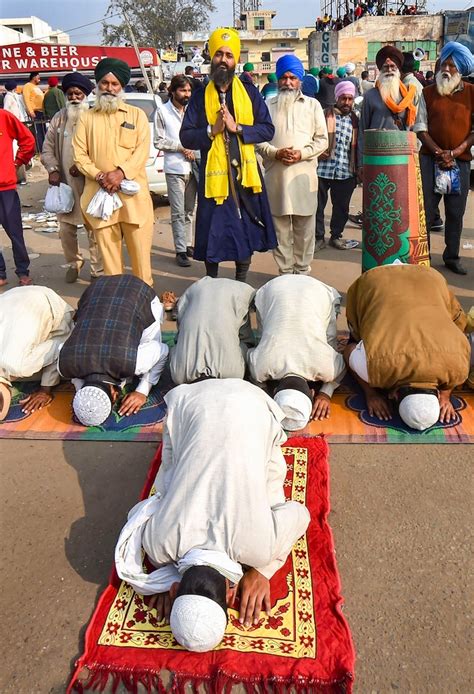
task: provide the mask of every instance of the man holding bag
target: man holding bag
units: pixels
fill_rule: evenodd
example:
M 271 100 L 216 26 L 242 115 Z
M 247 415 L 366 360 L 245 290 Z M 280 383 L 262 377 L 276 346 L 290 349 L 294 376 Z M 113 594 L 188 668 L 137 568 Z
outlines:
M 143 110 L 126 103 L 122 97 L 124 88 L 130 80 L 130 67 L 123 61 L 113 58 L 105 58 L 96 65 L 95 74 L 97 85 L 96 103 L 93 108 L 83 113 L 77 125 L 73 140 L 75 163 L 80 172 L 85 175 L 85 185 L 81 200 L 81 208 L 86 219 L 92 228 L 103 258 L 105 275 L 118 275 L 124 272 L 122 251 L 124 239 L 130 257 L 133 274 L 152 287 L 151 254 L 154 216 L 151 198 L 149 193 L 145 169 L 150 147 L 150 132 L 148 120 Z M 87 213 L 88 205 L 100 189 L 113 196 L 115 192 L 121 203 L 106 219 L 93 216 Z M 122 187 L 132 181 L 140 187 L 136 194 L 125 194 Z
M 443 260 L 446 267 L 456 274 L 463 275 L 468 274 L 461 263 L 459 254 L 464 215 L 469 189 L 471 148 L 474 143 L 474 135 L 472 131 L 472 118 L 474 107 L 474 85 L 462 80 L 463 75 L 468 76 L 474 69 L 474 59 L 470 49 L 457 42 L 449 42 L 443 48 L 440 55 L 440 68 L 436 75 L 436 83 L 424 88 L 419 104 L 417 118 L 414 128 L 421 142 L 420 159 L 427 230 L 432 228 L 441 198 L 441 194 L 435 191 L 435 163 L 440 171 L 458 172 L 459 190 L 458 194 L 443 194 L 446 215 L 445 232 L 445 249 L 443 253 Z
M 72 141 L 81 114 L 90 108 L 86 98 L 92 92 L 93 84 L 87 77 L 78 72 L 66 74 L 62 81 L 62 89 L 67 99 L 66 106 L 53 117 L 48 129 L 42 151 L 41 160 L 48 173 L 50 186 L 59 186 L 61 182 L 67 184 L 72 190 L 74 197 L 74 206 L 69 213 L 58 213 L 59 233 L 64 255 L 68 265 L 65 277 L 66 283 L 75 283 L 85 262 L 78 243 L 78 226 L 84 224 L 88 235 L 92 280 L 104 273 L 101 257 L 91 226 L 84 220 L 81 210 L 80 199 L 84 189 L 85 179 L 74 164 L 74 156 Z

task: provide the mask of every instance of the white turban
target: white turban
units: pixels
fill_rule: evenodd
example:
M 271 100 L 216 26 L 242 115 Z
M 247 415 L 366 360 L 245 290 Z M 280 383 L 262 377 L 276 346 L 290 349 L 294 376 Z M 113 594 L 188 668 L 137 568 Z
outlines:
M 88 385 L 81 388 L 75 395 L 73 401 L 73 409 L 76 416 L 80 423 L 85 426 L 98 426 L 106 420 L 112 409 L 112 404 L 110 398 L 102 388 L 95 386 Z
M 354 72 L 356 67 L 354 63 L 350 62 L 348 62 L 344 67 L 345 70 L 347 74 L 350 74 Z
M 288 431 L 292 431 L 301 429 L 305 427 L 310 419 L 312 408 L 312 402 L 310 398 L 299 390 L 293 389 L 284 389 L 275 394 L 274 399 L 285 414 L 285 418 L 281 423 L 284 429 Z
M 437 395 L 426 393 L 416 393 L 408 395 L 402 399 L 399 405 L 399 413 L 401 418 L 405 424 L 413 429 L 422 431 L 427 429 L 434 425 L 439 419 L 440 413 L 440 407 Z
M 173 635 L 178 643 L 189 651 L 202 652 L 210 651 L 220 643 L 224 635 L 227 623 L 227 617 L 221 606 L 212 599 L 200 595 L 188 594 L 177 597 L 173 604 L 170 617 L 170 624 Z

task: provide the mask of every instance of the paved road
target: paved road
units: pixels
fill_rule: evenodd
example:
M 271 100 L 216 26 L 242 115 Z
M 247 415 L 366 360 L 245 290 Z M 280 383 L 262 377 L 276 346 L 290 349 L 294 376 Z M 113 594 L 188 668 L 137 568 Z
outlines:
M 469 467 L 472 449 L 467 446 L 334 445 L 331 450 L 331 517 L 347 615 L 357 649 L 356 693 L 409 692 L 451 694 L 473 690 L 473 670 L 469 663 L 469 599 L 473 589 L 469 580 L 472 516 L 472 480 Z M 2 543 L 0 562 L 3 645 L 0 666 L 1 693 L 64 692 L 74 658 L 81 652 L 84 631 L 96 601 L 108 578 L 116 538 L 130 506 L 136 501 L 155 448 L 153 444 L 1 440 L 0 449 Z M 204 275 L 201 263 L 185 271 L 174 264 L 168 206 L 162 205 L 156 210 L 153 265 L 157 292 L 172 288 L 179 295 L 189 283 Z M 64 284 L 60 243 L 57 234 L 44 235 L 28 230 L 25 234 L 30 251 L 41 255 L 31 263 L 35 283 L 45 282 L 74 305 L 87 283 Z M 335 286 L 344 294 L 360 270 L 360 251 L 324 250 L 314 263 L 313 275 Z M 446 275 L 466 309 L 472 304 L 473 251 L 463 251 L 471 276 Z M 257 255 L 248 281 L 257 288 L 276 273 L 272 257 Z M 24 203 L 44 198 L 45 183 L 37 169 L 30 184 L 20 190 Z M 472 199 L 465 219 L 472 222 L 465 239 L 474 242 Z M 435 266 L 440 265 L 441 239 L 437 234 L 433 241 Z M 346 237 L 360 239 L 359 230 L 347 228 Z M 360 208 L 360 190 L 356 191 L 353 212 Z M 7 264 L 11 264 L 11 252 L 5 249 Z M 230 265 L 221 275 L 232 277 Z

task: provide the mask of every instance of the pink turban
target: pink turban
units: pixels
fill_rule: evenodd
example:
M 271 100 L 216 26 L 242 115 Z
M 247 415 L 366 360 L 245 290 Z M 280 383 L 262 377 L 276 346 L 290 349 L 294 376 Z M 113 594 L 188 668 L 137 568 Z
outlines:
M 348 95 L 354 97 L 356 92 L 355 84 L 353 82 L 346 80 L 347 81 L 342 81 L 335 85 L 335 96 L 336 100 L 342 95 Z

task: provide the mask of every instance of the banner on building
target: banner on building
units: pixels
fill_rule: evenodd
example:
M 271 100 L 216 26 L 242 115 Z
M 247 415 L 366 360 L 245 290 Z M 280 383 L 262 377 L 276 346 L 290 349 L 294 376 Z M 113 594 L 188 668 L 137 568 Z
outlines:
M 103 57 L 111 57 L 123 60 L 132 68 L 140 68 L 139 61 L 134 49 L 130 47 L 124 47 L 48 44 L 27 42 L 0 46 L 0 74 L 9 74 L 28 73 L 32 71 L 43 71 L 47 72 L 56 71 L 64 72 L 81 71 L 91 71 Z M 152 48 L 139 48 L 141 59 L 146 67 L 159 65 L 159 61 L 156 50 Z

